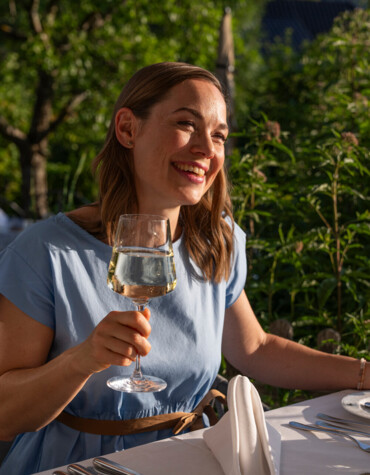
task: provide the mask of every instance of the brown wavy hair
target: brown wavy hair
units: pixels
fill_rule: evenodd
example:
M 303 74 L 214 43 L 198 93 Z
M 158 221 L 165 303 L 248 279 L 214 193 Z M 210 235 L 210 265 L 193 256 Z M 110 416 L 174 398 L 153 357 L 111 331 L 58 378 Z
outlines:
M 124 87 L 116 103 L 104 146 L 92 163 L 93 171 L 98 177 L 99 187 L 100 229 L 95 232 L 112 244 L 115 231 L 120 214 L 136 212 L 138 204 L 134 180 L 134 169 L 131 151 L 120 144 L 115 135 L 115 116 L 122 107 L 130 108 L 138 119 L 145 120 L 149 116 L 152 107 L 164 99 L 171 88 L 187 79 L 200 79 L 208 81 L 218 88 L 227 102 L 222 86 L 216 77 L 205 69 L 184 63 L 174 62 L 166 62 L 147 66 L 135 73 Z M 219 172 L 210 188 L 196 205 L 181 206 L 180 218 L 183 229 L 185 245 L 192 259 L 201 270 L 205 279 L 219 281 L 229 276 L 233 249 L 233 221 L 227 176 L 224 168 Z M 229 216 L 229 224 L 225 221 Z

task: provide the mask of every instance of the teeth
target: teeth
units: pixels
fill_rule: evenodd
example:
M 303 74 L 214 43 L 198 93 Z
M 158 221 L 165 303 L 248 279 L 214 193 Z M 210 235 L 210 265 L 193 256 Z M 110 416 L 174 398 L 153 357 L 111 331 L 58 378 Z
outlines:
M 205 175 L 205 171 L 201 168 L 198 168 L 198 167 L 186 164 L 176 164 L 176 167 L 184 171 L 189 171 L 200 176 L 204 176 Z

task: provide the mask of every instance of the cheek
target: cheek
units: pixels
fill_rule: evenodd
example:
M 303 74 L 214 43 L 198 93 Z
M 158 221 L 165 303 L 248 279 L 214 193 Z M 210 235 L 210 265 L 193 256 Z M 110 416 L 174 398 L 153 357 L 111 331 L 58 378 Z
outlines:
M 211 176 L 213 180 L 224 166 L 224 160 L 225 162 L 224 156 L 222 156 L 218 158 L 214 158 L 212 161 Z
M 205 192 L 209 190 L 209 189 L 213 184 L 217 176 L 220 172 L 222 168 L 222 166 L 218 168 L 217 169 L 217 173 L 216 170 L 211 174 L 207 180 L 206 185 L 204 191 Z

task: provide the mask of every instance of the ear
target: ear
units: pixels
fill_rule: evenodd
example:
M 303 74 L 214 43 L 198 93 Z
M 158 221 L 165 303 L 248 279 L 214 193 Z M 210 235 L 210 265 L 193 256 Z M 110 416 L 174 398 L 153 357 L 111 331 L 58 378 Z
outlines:
M 115 116 L 115 131 L 117 139 L 123 147 L 130 149 L 133 148 L 136 129 L 137 129 L 137 120 L 134 114 L 131 109 L 125 107 L 120 109 Z

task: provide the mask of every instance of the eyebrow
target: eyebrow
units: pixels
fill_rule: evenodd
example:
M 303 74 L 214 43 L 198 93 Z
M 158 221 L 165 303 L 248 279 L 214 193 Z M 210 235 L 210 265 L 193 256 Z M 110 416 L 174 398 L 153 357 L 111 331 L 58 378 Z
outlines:
M 187 107 L 182 107 L 173 111 L 173 113 L 182 112 L 180 111 L 185 111 L 190 113 L 194 116 L 199 119 L 204 119 L 203 115 L 201 114 L 195 109 Z M 225 130 L 229 130 L 229 129 L 227 125 L 228 124 L 222 123 L 217 126 L 221 129 Z

